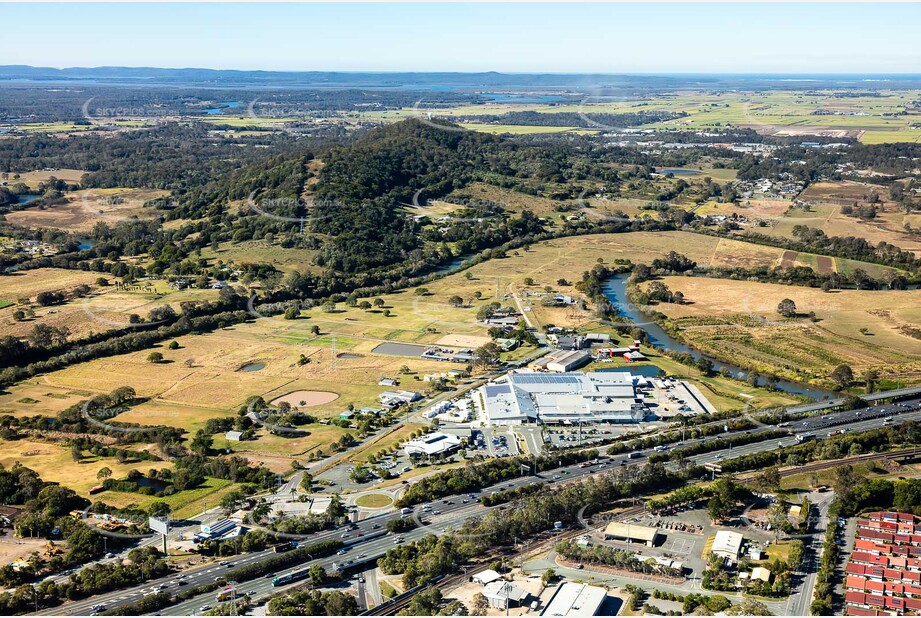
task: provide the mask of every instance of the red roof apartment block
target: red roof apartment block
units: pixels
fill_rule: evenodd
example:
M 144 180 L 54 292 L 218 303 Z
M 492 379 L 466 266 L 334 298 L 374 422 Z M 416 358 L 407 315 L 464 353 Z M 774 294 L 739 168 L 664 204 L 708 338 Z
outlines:
M 858 519 L 854 549 L 846 568 L 845 591 L 846 613 L 851 616 L 873 616 L 882 615 L 921 616 L 921 523 L 913 514 L 888 511 L 879 511 Z

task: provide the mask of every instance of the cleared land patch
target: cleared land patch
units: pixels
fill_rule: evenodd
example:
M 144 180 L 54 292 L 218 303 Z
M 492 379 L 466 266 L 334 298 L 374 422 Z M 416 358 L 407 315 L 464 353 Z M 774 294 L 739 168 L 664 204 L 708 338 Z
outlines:
M 114 188 L 116 189 L 85 189 L 67 195 L 68 203 L 45 207 L 35 207 L 9 213 L 6 217 L 9 222 L 17 226 L 33 228 L 50 228 L 78 232 L 90 232 L 97 222 L 105 222 L 111 226 L 128 219 L 154 219 L 160 216 L 160 212 L 152 208 L 145 208 L 144 203 L 153 200 L 162 199 L 169 195 L 169 191 L 145 189 Z
M 286 395 L 272 399 L 271 404 L 276 406 L 282 403 L 287 403 L 293 407 L 310 407 L 327 404 L 338 399 L 340 395 L 338 393 L 319 391 L 295 391 Z

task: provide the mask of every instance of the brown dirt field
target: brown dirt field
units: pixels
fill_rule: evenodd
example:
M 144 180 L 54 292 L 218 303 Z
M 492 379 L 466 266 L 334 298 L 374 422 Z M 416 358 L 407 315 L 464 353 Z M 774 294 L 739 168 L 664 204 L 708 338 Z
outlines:
M 491 341 L 490 337 L 470 335 L 452 335 L 454 334 L 442 337 L 436 342 L 438 345 L 468 347 L 473 348 L 481 346 Z
M 0 537 L 0 564 L 8 564 L 20 558 L 25 559 L 34 551 L 43 552 L 47 540 L 36 538 L 17 538 L 10 532 Z
M 309 407 L 327 404 L 339 398 L 339 393 L 320 391 L 294 391 L 283 396 L 276 398 L 271 401 L 271 405 L 278 405 L 284 402 L 288 403 L 293 407 Z
M 826 256 L 817 256 L 817 266 L 819 274 L 830 274 L 835 272 L 834 264 L 834 260 L 830 257 Z
M 784 251 L 781 258 L 781 266 L 785 268 L 793 267 L 799 252 L 791 251 Z

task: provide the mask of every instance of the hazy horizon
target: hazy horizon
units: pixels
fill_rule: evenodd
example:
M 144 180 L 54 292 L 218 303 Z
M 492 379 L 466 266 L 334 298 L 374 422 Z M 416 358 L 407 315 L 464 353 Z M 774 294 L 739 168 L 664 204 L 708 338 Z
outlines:
M 493 4 L 192 4 L 17 4 L 1 5 L 6 23 L 35 25 L 8 29 L 0 43 L 3 64 L 61 68 L 110 66 L 233 70 L 363 72 L 460 72 L 681 75 L 690 74 L 808 74 L 887 75 L 921 73 L 921 46 L 913 26 L 921 21 L 921 6 L 914 4 L 678 4 L 656 3 L 585 4 L 515 3 Z

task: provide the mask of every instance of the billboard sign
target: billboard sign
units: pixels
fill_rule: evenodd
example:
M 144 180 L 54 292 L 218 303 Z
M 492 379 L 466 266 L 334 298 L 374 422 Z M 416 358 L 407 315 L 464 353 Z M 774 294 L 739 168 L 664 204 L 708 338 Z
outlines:
M 164 535 L 168 534 L 169 530 L 169 519 L 165 518 L 149 517 L 149 523 L 148 521 L 149 528 L 153 531 Z

